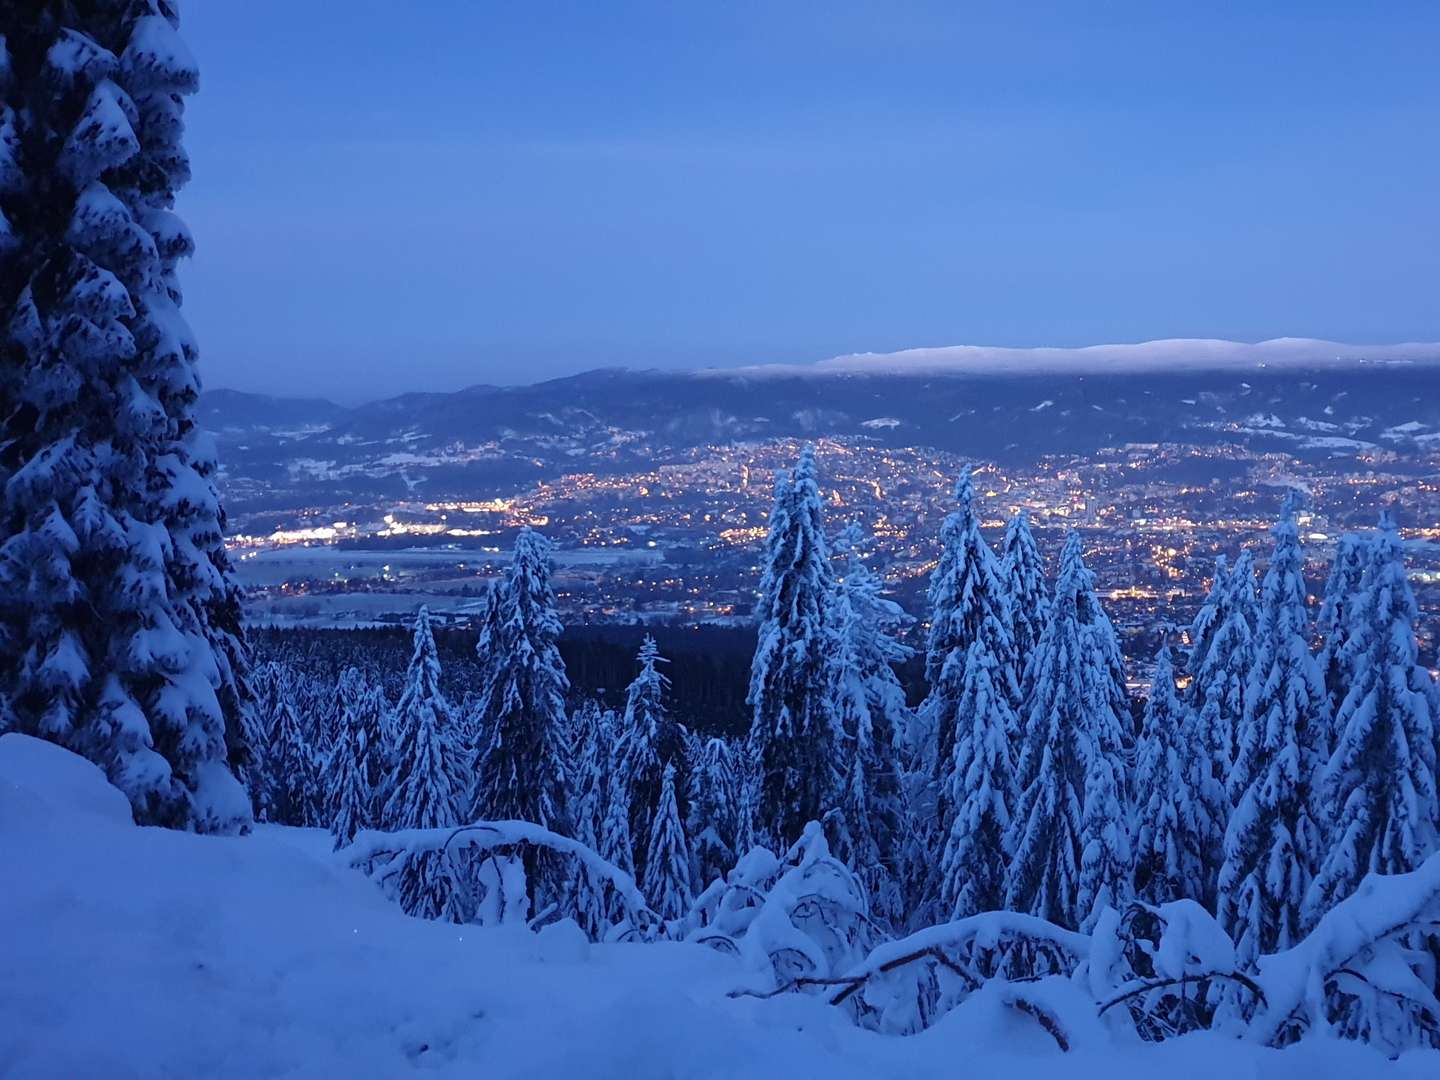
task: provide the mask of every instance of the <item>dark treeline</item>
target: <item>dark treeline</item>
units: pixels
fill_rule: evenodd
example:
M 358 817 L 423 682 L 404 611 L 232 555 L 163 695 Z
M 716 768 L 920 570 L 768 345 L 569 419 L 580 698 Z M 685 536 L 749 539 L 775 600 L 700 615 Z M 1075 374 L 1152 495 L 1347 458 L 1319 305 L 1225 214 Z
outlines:
M 745 696 L 757 633 L 753 627 L 700 627 L 684 628 L 587 625 L 567 628 L 558 645 L 571 683 L 570 705 L 593 699 L 612 709 L 623 708 L 625 692 L 635 673 L 635 656 L 648 631 L 667 658 L 673 708 L 697 734 L 741 738 L 751 723 Z M 334 684 L 345 669 L 354 666 L 373 673 L 392 700 L 399 696 L 411 650 L 412 628 L 408 625 L 357 629 L 257 628 L 250 633 L 255 662 L 278 661 L 301 669 L 320 681 Z M 434 636 L 442 664 L 442 686 L 450 700 L 460 702 L 478 685 L 481 670 L 475 652 L 475 630 L 435 628 Z M 923 665 L 912 661 L 900 667 L 901 680 L 914 702 L 924 695 Z

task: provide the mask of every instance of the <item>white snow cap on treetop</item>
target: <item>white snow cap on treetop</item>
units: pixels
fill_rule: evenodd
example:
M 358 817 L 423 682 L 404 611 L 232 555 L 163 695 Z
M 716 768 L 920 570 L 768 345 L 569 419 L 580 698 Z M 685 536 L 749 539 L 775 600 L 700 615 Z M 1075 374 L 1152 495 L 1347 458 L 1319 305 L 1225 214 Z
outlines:
M 1181 338 L 1119 344 L 1100 344 L 1083 347 L 1011 347 L 968 345 L 914 348 L 888 353 L 867 352 L 839 356 L 809 364 L 762 364 L 726 369 L 705 369 L 699 375 L 742 377 L 813 375 L 1089 373 L 1192 370 L 1304 369 L 1382 364 L 1440 364 L 1440 342 L 1421 342 L 1381 345 L 1347 344 L 1310 338 L 1282 337 L 1253 343 L 1219 339 Z

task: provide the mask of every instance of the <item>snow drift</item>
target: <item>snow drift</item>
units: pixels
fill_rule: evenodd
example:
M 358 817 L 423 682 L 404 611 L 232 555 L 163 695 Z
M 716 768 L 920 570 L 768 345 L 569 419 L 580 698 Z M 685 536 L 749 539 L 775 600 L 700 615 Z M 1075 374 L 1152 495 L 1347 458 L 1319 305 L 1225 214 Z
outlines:
M 459 927 L 404 917 L 368 879 L 333 858 L 328 834 L 265 826 L 249 837 L 203 836 L 131 825 L 127 804 L 94 766 L 54 746 L 13 734 L 0 737 L 0 843 L 10 872 L 0 895 L 0 1074 L 9 1077 L 391 1077 L 408 1075 L 514 1077 L 949 1077 L 963 1060 L 972 1072 L 1021 1079 L 1054 1076 L 1062 1053 L 1030 1015 L 1008 1003 L 999 987 L 978 993 L 929 1030 L 911 1038 L 885 1037 L 856 1028 L 840 1011 L 806 995 L 763 999 L 727 996 L 747 979 L 736 959 L 696 944 L 591 945 L 570 922 L 543 929 Z M 1154 1045 L 1106 1043 L 1097 1029 L 1081 1033 L 1062 1066 L 1069 1077 L 1293 1077 L 1434 1076 L 1440 1054 L 1409 1054 L 1393 1064 L 1363 1045 L 1316 1040 L 1277 1052 L 1201 1034 Z M 1034 990 L 1060 1009 L 1071 986 Z

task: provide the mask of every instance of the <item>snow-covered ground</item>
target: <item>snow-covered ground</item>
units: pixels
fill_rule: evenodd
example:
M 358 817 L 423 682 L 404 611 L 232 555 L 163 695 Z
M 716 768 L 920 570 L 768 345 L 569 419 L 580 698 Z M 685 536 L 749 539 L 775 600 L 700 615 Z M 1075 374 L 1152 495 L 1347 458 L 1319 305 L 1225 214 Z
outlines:
M 694 944 L 591 946 L 570 923 L 543 930 L 463 928 L 407 918 L 331 854 L 328 836 L 314 831 L 264 827 L 241 839 L 204 837 L 132 826 L 126 801 L 91 764 L 47 744 L 11 734 L 0 738 L 0 845 L 6 872 L 0 887 L 0 1077 L 393 1077 L 398 1076 L 688 1078 L 750 1077 L 823 1078 L 954 1077 L 1216 1080 L 1440 1076 L 1440 1054 L 1416 1054 L 1391 1064 L 1363 1046 L 1317 1041 L 1274 1052 L 1209 1036 L 1192 1036 L 1156 1046 L 1114 1044 L 1096 1028 L 1065 1056 L 1032 1021 L 982 992 L 921 1036 L 887 1037 L 855 1029 L 842 1013 L 811 998 L 731 999 L 726 991 L 747 981 L 733 960 Z

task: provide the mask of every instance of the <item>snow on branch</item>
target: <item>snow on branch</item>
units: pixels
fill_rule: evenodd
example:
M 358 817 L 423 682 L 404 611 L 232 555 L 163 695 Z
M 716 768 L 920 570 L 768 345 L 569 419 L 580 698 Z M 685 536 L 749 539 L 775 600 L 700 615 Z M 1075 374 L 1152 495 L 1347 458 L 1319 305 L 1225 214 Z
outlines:
M 652 935 L 663 923 L 649 907 L 632 877 L 582 843 L 530 822 L 507 820 L 503 821 L 482 821 L 455 827 L 401 830 L 390 832 L 367 830 L 358 833 L 352 843 L 337 853 L 347 866 L 360 869 L 383 880 L 391 866 L 397 865 L 409 856 L 432 852 L 444 854 L 454 851 L 506 852 L 527 846 L 546 849 L 576 859 L 593 881 L 608 882 L 623 905 L 635 928 L 644 936 Z
M 1370 1043 L 1393 1055 L 1418 1047 L 1440 1047 L 1440 1002 L 1435 993 L 1440 922 L 1440 857 L 1438 853 L 1411 874 L 1368 877 L 1357 892 L 1331 910 L 1299 945 L 1284 952 L 1259 958 L 1257 971 L 1237 963 L 1234 946 L 1209 912 L 1191 900 L 1104 910 L 1091 934 L 1075 933 L 1030 915 L 993 911 L 925 929 L 875 947 L 860 961 L 844 969 L 815 964 L 770 990 L 735 990 L 734 996 L 772 997 L 789 992 L 823 989 L 829 1004 L 848 1007 L 858 1024 L 884 1032 L 911 1033 L 927 1027 L 972 996 L 999 988 L 1004 1004 L 1030 1014 L 1063 1048 L 1086 1014 L 1091 1022 L 1128 1028 L 1145 1041 L 1156 1041 L 1199 1030 L 1225 1031 L 1270 1046 L 1286 1046 L 1312 1028 Z M 1030 989 L 1059 982 L 1071 986 L 1088 1008 L 1068 1006 L 1065 1022 L 1028 996 Z
M 1440 1002 L 1413 969 L 1428 965 L 1431 985 L 1435 985 L 1434 956 L 1422 952 L 1411 939 L 1440 931 L 1440 854 L 1433 855 L 1409 874 L 1367 876 L 1357 891 L 1326 913 L 1307 937 L 1287 951 L 1260 958 L 1258 980 L 1267 1002 L 1250 1024 L 1249 1036 L 1266 1045 L 1286 1044 L 1311 1027 L 1334 1028 L 1338 1034 L 1375 1041 L 1394 1036 L 1396 1025 L 1420 1026 L 1434 1039 L 1440 1034 Z

